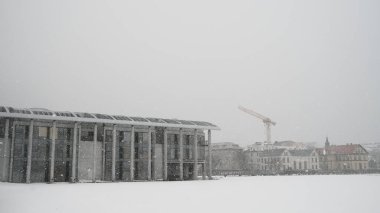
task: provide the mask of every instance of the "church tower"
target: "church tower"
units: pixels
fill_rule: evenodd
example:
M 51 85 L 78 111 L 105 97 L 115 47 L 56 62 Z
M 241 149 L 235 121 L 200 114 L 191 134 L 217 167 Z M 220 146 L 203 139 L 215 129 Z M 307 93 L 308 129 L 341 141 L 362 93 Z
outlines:
M 325 145 L 325 149 L 329 147 L 330 145 L 330 143 L 327 136 L 326 138 Z

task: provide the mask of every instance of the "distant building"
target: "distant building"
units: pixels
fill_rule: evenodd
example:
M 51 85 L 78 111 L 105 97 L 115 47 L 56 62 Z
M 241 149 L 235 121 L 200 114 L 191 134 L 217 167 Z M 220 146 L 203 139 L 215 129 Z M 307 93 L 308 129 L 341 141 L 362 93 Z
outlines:
M 380 143 L 372 143 L 370 144 L 363 144 L 362 146 L 368 151 L 369 155 L 369 168 L 372 169 L 380 169 Z
M 345 170 L 360 171 L 369 169 L 368 160 L 368 152 L 359 144 L 335 145 L 331 145 L 326 137 L 325 147 L 317 149 L 320 157 L 320 169 L 327 171 L 340 171 Z
M 212 169 L 213 175 L 239 175 L 244 172 L 245 162 L 243 151 L 243 148 L 236 144 L 231 142 L 226 142 L 222 143 L 216 143 L 212 144 Z
M 308 149 L 306 150 L 289 150 L 290 156 L 290 161 L 288 165 L 287 166 L 293 170 L 319 170 L 319 156 L 316 150 L 314 149 Z
M 283 173 L 287 171 L 300 171 L 319 170 L 319 160 L 318 153 L 314 150 L 289 150 L 282 148 L 284 149 L 275 149 L 260 151 L 254 151 L 246 150 L 245 154 L 247 161 L 247 168 L 254 174 L 274 174 Z
M 315 147 L 313 143 L 309 143 L 290 141 L 275 141 L 274 143 L 260 142 L 255 142 L 254 144 L 247 146 L 247 150 L 252 151 L 260 151 L 276 149 L 298 150 L 315 149 Z
M 255 142 L 254 144 L 250 145 L 247 146 L 247 150 L 252 151 L 259 151 L 270 150 L 274 149 L 274 147 L 272 143 L 264 142 Z
M 276 141 L 273 143 L 273 147 L 279 149 L 297 150 L 305 150 L 307 149 L 312 150 L 310 149 L 315 149 L 315 146 L 311 143 L 307 143 L 291 141 Z

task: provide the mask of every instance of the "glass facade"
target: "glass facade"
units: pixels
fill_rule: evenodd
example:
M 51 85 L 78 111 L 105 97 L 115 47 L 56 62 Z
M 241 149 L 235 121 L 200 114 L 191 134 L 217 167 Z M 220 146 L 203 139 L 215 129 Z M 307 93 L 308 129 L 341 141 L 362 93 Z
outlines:
M 49 179 L 49 160 L 50 156 L 49 156 L 51 145 L 50 131 L 50 127 L 34 125 L 33 130 L 32 154 L 31 180 L 31 182 L 47 182 Z
M 73 145 L 73 141 L 74 137 L 73 133 L 74 129 L 73 128 L 61 127 L 57 127 L 56 130 L 55 151 L 54 172 L 54 181 L 57 182 L 67 182 L 70 180 L 72 168 Z
M 130 180 L 130 164 L 131 136 L 131 132 L 125 131 L 117 131 L 116 155 L 116 169 L 115 173 L 116 177 L 116 180 L 121 181 L 125 181 Z
M 139 180 L 146 180 L 148 176 L 147 171 L 148 167 L 147 163 L 148 157 L 148 133 L 144 132 L 135 132 L 134 154 L 134 172 L 134 179 Z
M 202 135 L 197 135 L 198 147 L 197 145 L 198 155 L 198 160 L 205 160 L 205 154 L 206 154 L 205 150 L 206 146 L 205 137 Z
M 179 135 L 177 134 L 168 134 L 167 137 L 167 144 L 168 148 L 167 157 L 168 160 L 179 160 L 179 153 L 180 149 L 179 144 Z
M 76 174 L 73 181 L 84 181 L 99 180 L 112 181 L 112 176 L 113 130 L 111 125 L 97 125 L 97 135 L 94 134 L 94 124 L 79 124 L 77 131 L 75 165 L 73 161 L 74 123 L 61 123 L 57 121 L 56 129 L 53 133 L 53 122 L 44 122 L 35 119 L 32 133 L 31 168 L 30 182 L 49 182 L 50 178 L 52 138 L 55 134 L 54 169 L 53 182 L 67 182 L 71 181 L 74 164 Z M 139 126 L 135 128 L 133 150 L 131 150 L 131 133 L 128 126 L 123 130 L 121 126 L 116 132 L 115 157 L 115 181 L 130 181 L 130 168 L 134 167 L 134 180 L 147 180 L 149 176 L 148 153 L 151 152 L 150 174 L 152 179 L 164 179 L 164 135 L 165 129 L 160 127 L 154 127 L 150 137 L 147 129 Z M 15 122 L 14 139 L 10 137 L 9 143 L 13 142 L 13 157 L 12 168 L 12 182 L 26 182 L 29 135 L 29 120 L 23 121 L 19 120 Z M 180 137 L 179 130 L 173 129 L 168 129 L 167 140 L 167 157 L 168 163 L 167 172 L 169 181 L 179 179 L 180 166 Z M 194 154 L 194 136 L 189 130 L 185 130 L 182 138 L 183 144 L 184 172 L 186 178 L 192 179 Z M 198 160 L 205 160 L 205 137 L 197 134 L 198 146 Z M 5 119 L 0 119 L 0 135 L 5 133 Z M 10 120 L 9 132 L 12 137 L 14 121 Z M 131 165 L 131 153 L 134 159 L 133 165 Z M 149 137 L 151 141 L 151 150 L 149 150 Z M 94 137 L 96 137 L 96 141 L 94 145 Z
M 193 152 L 194 136 L 192 135 L 183 135 L 183 150 L 184 154 L 183 159 L 185 160 L 189 160 L 193 159 Z
M 29 131 L 29 126 L 25 125 L 16 125 L 15 128 L 15 134 L 13 155 L 13 159 L 12 178 L 12 182 L 21 183 L 26 182 L 26 178 L 27 156 L 28 139 Z
M 5 137 L 4 133 L 5 135 L 5 120 L 1 119 L 0 120 L 0 138 L 4 138 Z
M 104 180 L 109 181 L 113 180 L 112 179 L 112 147 L 113 131 L 111 130 L 105 130 L 104 147 Z

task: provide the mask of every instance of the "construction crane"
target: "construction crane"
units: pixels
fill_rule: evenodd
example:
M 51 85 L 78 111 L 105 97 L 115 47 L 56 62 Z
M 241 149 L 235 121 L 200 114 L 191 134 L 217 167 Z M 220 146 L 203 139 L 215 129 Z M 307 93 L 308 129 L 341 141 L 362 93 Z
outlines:
M 241 106 L 238 106 L 238 109 L 244 112 L 262 120 L 266 128 L 266 134 L 267 140 L 265 141 L 269 144 L 271 144 L 271 125 L 276 125 L 276 122 L 272 121 L 271 119 L 260 114 L 252 110 L 245 108 Z M 264 143 L 263 144 L 264 146 Z

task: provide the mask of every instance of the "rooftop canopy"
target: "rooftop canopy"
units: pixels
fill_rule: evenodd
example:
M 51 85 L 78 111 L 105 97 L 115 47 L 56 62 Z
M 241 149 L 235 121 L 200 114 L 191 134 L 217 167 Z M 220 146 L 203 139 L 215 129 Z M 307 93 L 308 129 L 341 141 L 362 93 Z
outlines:
M 110 115 L 95 113 L 80 112 L 58 111 L 52 111 L 47 109 L 37 108 L 23 109 L 19 108 L 9 107 L 0 106 L 0 117 L 19 118 L 29 119 L 44 120 L 69 121 L 79 122 L 86 123 L 97 123 L 118 124 L 148 126 L 172 127 L 177 128 L 209 129 L 212 130 L 221 130 L 218 126 L 208 122 L 172 119 L 154 118 L 148 117 L 139 117 L 119 115 Z

